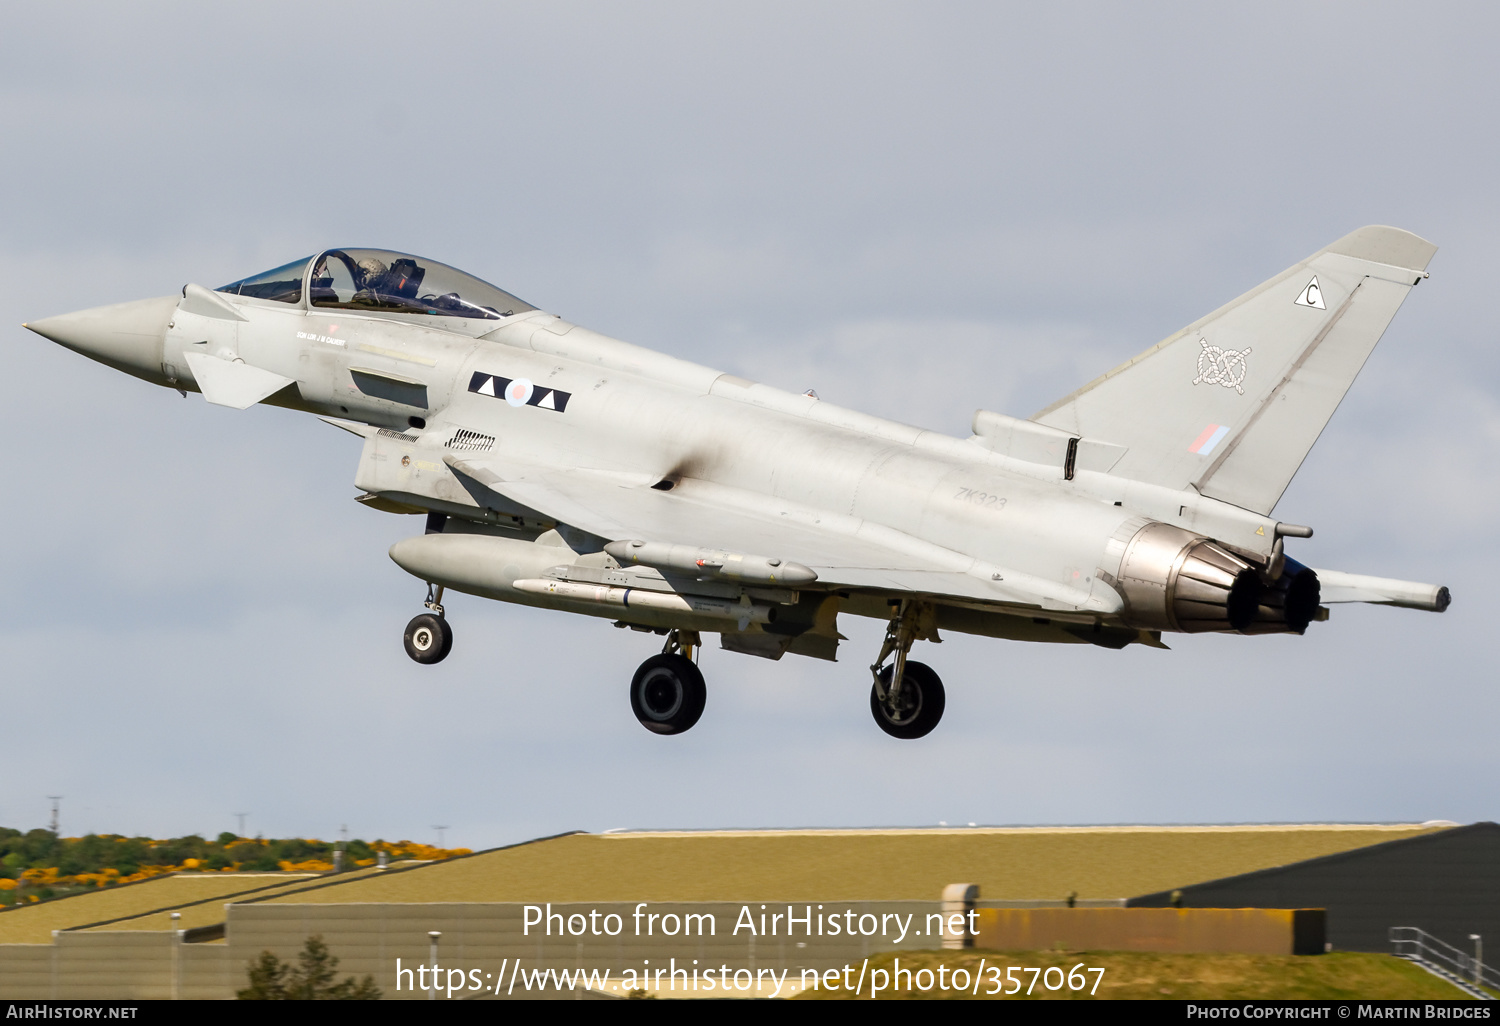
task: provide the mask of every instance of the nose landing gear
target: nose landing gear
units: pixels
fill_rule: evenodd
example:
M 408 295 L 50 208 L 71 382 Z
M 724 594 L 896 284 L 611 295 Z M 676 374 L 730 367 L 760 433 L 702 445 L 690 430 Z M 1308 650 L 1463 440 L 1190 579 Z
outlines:
M 434 664 L 442 661 L 452 648 L 453 632 L 445 618 L 441 600 L 444 588 L 429 584 L 428 595 L 424 604 L 430 612 L 417 615 L 407 624 L 404 634 L 404 646 L 407 653 L 414 661 L 424 664 Z
M 939 676 L 927 665 L 906 659 L 911 646 L 917 640 L 940 642 L 935 623 L 935 611 L 930 604 L 907 600 L 902 602 L 891 621 L 879 656 L 870 669 L 874 678 L 870 700 L 872 714 L 878 726 L 888 735 L 902 739 L 916 739 L 930 733 L 941 719 L 945 706 L 945 692 Z M 893 654 L 894 658 L 890 665 L 883 665 Z
M 669 633 L 663 652 L 644 661 L 631 680 L 630 695 L 633 712 L 644 727 L 654 733 L 667 735 L 685 732 L 697 723 L 706 705 L 706 688 L 703 676 L 690 657 L 701 642 L 697 631 L 674 631 Z

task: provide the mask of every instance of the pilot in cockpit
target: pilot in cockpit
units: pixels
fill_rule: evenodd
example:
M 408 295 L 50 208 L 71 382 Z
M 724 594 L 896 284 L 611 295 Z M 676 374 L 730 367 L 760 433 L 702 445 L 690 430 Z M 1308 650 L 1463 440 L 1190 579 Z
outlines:
M 375 257 L 368 257 L 358 262 L 359 279 L 356 283 L 357 287 L 356 301 L 360 301 L 361 294 L 365 294 L 365 300 L 383 305 L 391 304 L 392 300 L 398 301 L 396 305 L 416 305 L 420 286 L 425 275 L 425 269 L 418 266 L 415 260 L 405 257 L 397 259 L 389 265 Z
M 492 319 L 533 308 L 477 279 L 439 264 L 388 251 L 325 250 L 315 263 L 309 282 L 309 301 L 314 306 Z

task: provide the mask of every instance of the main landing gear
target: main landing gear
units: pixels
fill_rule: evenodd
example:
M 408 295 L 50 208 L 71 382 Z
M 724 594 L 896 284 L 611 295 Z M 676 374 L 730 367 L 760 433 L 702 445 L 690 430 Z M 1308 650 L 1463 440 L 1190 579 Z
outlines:
M 924 736 L 935 728 L 943 715 L 945 704 L 945 692 L 939 676 L 925 664 L 908 660 L 907 655 L 914 640 L 925 640 L 940 643 L 935 621 L 935 608 L 930 604 L 904 599 L 897 608 L 891 621 L 879 656 L 870 669 L 874 678 L 870 699 L 872 714 L 878 726 L 889 735 L 903 739 L 916 739 Z M 891 665 L 882 665 L 893 655 Z
M 451 650 L 454 633 L 445 618 L 441 601 L 444 589 L 440 586 L 429 585 L 427 598 L 424 604 L 429 612 L 417 615 L 407 625 L 404 634 L 404 646 L 407 653 L 414 661 L 424 664 L 434 664 L 443 660 Z
M 673 630 L 668 635 L 662 653 L 647 659 L 636 671 L 630 686 L 631 706 L 637 718 L 645 728 L 655 733 L 668 735 L 682 733 L 694 726 L 703 713 L 706 701 L 706 688 L 703 676 L 691 657 L 702 642 L 697 631 Z

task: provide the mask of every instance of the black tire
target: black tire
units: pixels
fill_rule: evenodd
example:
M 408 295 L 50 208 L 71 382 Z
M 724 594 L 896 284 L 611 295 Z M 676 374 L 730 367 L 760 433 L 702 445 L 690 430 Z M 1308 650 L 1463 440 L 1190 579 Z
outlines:
M 939 677 L 930 667 L 919 662 L 908 661 L 905 665 L 904 682 L 901 690 L 902 708 L 894 715 L 880 702 L 876 689 L 872 682 L 870 701 L 873 716 L 880 728 L 889 735 L 901 739 L 921 738 L 931 732 L 941 720 L 945 707 L 945 690 Z M 889 689 L 894 667 L 887 666 L 881 673 L 882 684 Z
M 445 618 L 431 613 L 423 613 L 413 618 L 406 627 L 404 635 L 404 644 L 407 654 L 415 661 L 422 664 L 434 664 L 442 661 L 451 651 L 453 636 L 452 630 Z
M 706 688 L 702 674 L 692 661 L 679 654 L 661 654 L 650 658 L 641 664 L 632 679 L 630 693 L 632 710 L 642 725 L 652 732 L 666 735 L 682 733 L 694 726 L 701 716 L 706 703 Z

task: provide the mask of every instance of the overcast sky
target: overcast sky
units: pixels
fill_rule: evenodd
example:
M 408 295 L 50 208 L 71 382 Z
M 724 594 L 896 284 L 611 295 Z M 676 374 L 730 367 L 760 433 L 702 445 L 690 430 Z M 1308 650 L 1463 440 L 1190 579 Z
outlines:
M 273 836 L 388 836 L 482 847 L 575 828 L 1496 819 L 1496 770 L 1500 379 L 1495 320 L 1500 14 L 1492 5 L 654 4 L 4 4 L 7 50 L 0 68 L 0 281 L 9 463 L 0 510 L 0 644 L 3 648 L 0 825 L 43 826 L 51 794 L 63 794 L 63 830 L 165 835 L 236 828 Z M 1173 636 L 1171 652 L 1039 646 L 953 635 L 918 652 L 948 683 L 948 718 L 923 742 L 891 741 L 870 720 L 868 671 L 883 625 L 845 617 L 840 663 L 703 653 L 711 695 L 701 724 L 680 738 L 649 735 L 629 713 L 629 675 L 661 641 L 595 620 L 452 596 L 453 656 L 436 668 L 408 661 L 399 638 L 425 591 L 385 554 L 422 524 L 353 503 L 357 438 L 271 407 L 236 412 L 117 374 L 20 329 L 22 320 L 236 279 L 332 245 L 396 248 L 454 264 L 589 328 L 829 401 L 963 436 L 976 407 L 1025 416 L 1354 228 L 1392 223 L 1441 247 L 1276 512 L 1318 532 L 1290 549 L 1303 563 L 1450 585 L 1455 603 L 1446 615 L 1345 605 L 1301 637 Z

